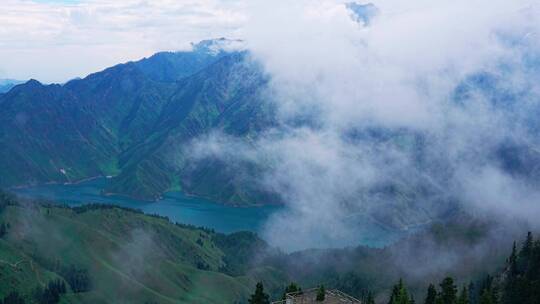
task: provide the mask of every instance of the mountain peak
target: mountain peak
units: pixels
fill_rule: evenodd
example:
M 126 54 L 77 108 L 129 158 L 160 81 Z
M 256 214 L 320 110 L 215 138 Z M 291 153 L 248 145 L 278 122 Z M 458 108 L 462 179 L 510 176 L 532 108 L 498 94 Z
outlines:
M 18 84 L 14 84 L 7 90 L 5 92 L 9 91 L 12 89 L 19 89 L 23 90 L 32 89 L 37 89 L 43 87 L 43 84 L 37 80 L 35 79 L 31 79 L 25 82 L 22 82 Z
M 28 80 L 25 84 L 25 85 L 30 86 L 42 86 L 42 83 L 35 79 L 32 79 Z
M 236 39 L 229 39 L 223 37 L 214 39 L 203 40 L 197 43 L 191 43 L 194 52 L 208 53 L 211 54 L 216 55 L 222 52 L 224 52 L 241 49 L 243 41 Z

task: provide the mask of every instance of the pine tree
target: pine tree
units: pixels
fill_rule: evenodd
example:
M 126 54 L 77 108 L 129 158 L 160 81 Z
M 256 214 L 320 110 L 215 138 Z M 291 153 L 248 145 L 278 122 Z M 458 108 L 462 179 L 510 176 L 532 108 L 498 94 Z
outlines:
M 404 284 L 402 279 L 400 279 L 397 285 L 394 286 L 389 300 L 389 304 L 410 304 L 410 300 L 408 292 Z
M 317 301 L 321 302 L 325 300 L 325 297 L 326 293 L 324 285 L 321 285 L 318 290 L 317 293 L 316 297 L 316 301 Z
M 476 296 L 476 292 L 474 283 L 471 281 L 468 286 L 469 302 L 471 304 L 478 304 L 477 298 Z
M 264 293 L 264 287 L 262 283 L 263 282 L 258 282 L 256 285 L 255 293 L 253 294 L 249 300 L 248 299 L 249 304 L 268 304 L 270 303 L 268 294 Z
M 517 255 L 516 242 L 514 242 L 513 245 L 512 251 L 510 256 L 508 259 L 508 261 L 510 273 L 511 276 L 515 276 L 517 273 Z
M 435 286 L 432 284 L 430 284 L 428 288 L 426 298 L 424 303 L 427 304 L 436 304 L 437 294 L 437 292 Z
M 485 289 L 482 294 L 480 300 L 480 304 L 495 304 L 495 302 L 493 300 L 493 298 L 490 291 L 487 289 Z
M 399 285 L 394 285 L 392 289 L 392 291 L 389 299 L 388 304 L 392 304 L 396 303 L 397 299 L 399 296 Z M 401 280 L 400 281 L 401 283 Z
M 476 287 L 474 283 L 471 281 L 469 284 L 468 288 L 469 298 L 469 303 L 472 304 L 478 304 L 478 292 L 476 291 Z
M 455 304 L 457 299 L 457 288 L 454 284 L 454 280 L 450 277 L 446 277 L 440 284 L 441 290 L 440 299 L 441 297 L 442 304 Z
M 459 296 L 458 301 L 457 299 L 457 304 L 470 304 L 469 300 L 469 296 L 468 291 L 466 287 L 463 287 Z
M 534 242 L 532 234 L 532 232 L 528 232 L 526 239 L 522 247 L 520 254 L 523 257 L 528 258 L 531 254 L 533 247 Z
M 505 282 L 505 291 L 503 295 L 503 301 L 508 304 L 517 303 L 522 302 L 523 295 L 521 293 L 517 288 L 519 288 L 520 282 L 518 277 L 519 273 L 518 268 L 518 256 L 516 247 L 516 243 L 514 241 L 511 254 L 507 261 L 508 265 L 508 275 Z
M 367 304 L 375 304 L 374 298 L 371 292 L 368 292 L 367 298 L 365 302 Z
M 6 235 L 7 231 L 7 225 L 6 227 L 5 223 L 2 223 L 0 226 L 0 238 L 4 237 Z
M 403 286 L 401 290 L 400 289 L 400 293 L 399 302 L 398 300 L 397 304 L 409 304 L 410 299 L 408 293 L 407 289 Z

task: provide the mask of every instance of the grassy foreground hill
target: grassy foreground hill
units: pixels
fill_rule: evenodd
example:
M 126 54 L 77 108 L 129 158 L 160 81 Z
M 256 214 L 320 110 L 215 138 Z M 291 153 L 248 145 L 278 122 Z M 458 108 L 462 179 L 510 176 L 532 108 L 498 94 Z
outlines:
M 207 230 L 172 223 L 167 219 L 117 207 L 90 205 L 78 208 L 71 208 L 17 201 L 5 195 L 1 195 L 2 209 L 0 216 L 0 224 L 7 228 L 0 239 L 0 299 L 13 292 L 19 293 L 27 303 L 36 303 L 36 290 L 43 290 L 51 281 L 60 280 L 67 286 L 67 292 L 61 296 L 60 303 L 232 303 L 245 301 L 256 281 L 264 274 L 268 286 L 281 283 L 282 279 L 277 271 L 270 269 L 251 269 L 247 272 L 238 261 L 243 255 L 252 253 L 255 235 L 247 233 L 226 236 Z
M 16 199 L 0 192 L 0 300 L 16 292 L 29 303 L 246 303 L 256 283 L 261 280 L 272 299 L 278 299 L 288 283 L 295 282 L 306 288 L 322 284 L 329 288 L 336 288 L 360 298 L 373 294 L 378 302 L 387 296 L 392 283 L 402 278 L 407 282 L 410 292 L 417 297 L 423 297 L 427 283 L 437 282 L 448 276 L 455 277 L 460 285 L 483 278 L 486 274 L 497 273 L 509 253 L 507 248 L 516 235 L 526 229 L 515 222 L 513 230 L 488 220 L 470 217 L 458 212 L 448 221 L 439 223 L 384 248 L 372 248 L 363 246 L 331 249 L 310 249 L 286 254 L 272 248 L 253 233 L 243 232 L 226 235 L 207 229 L 172 223 L 165 217 L 144 214 L 139 211 L 104 205 L 88 205 L 72 208 Z M 40 301 L 52 283 L 67 286 L 57 301 Z

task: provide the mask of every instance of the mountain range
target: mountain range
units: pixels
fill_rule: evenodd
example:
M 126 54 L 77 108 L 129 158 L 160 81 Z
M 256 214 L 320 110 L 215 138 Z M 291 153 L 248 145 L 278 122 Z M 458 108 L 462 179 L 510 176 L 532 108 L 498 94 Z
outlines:
M 249 146 L 261 134 L 279 125 L 276 106 L 268 96 L 269 77 L 247 51 L 227 48 L 231 40 L 223 39 L 201 41 L 191 51 L 159 53 L 139 61 L 120 64 L 91 75 L 62 84 L 45 85 L 35 80 L 17 85 L 0 95 L 0 172 L 0 187 L 12 187 L 43 183 L 72 183 L 99 176 L 110 176 L 110 182 L 102 194 L 123 195 L 143 200 L 157 201 L 165 191 L 176 190 L 227 204 L 239 205 L 283 203 L 281 196 L 260 185 L 263 168 L 248 161 L 229 164 L 226 159 L 209 157 L 195 161 L 189 148 L 192 141 L 212 133 L 240 138 Z M 370 129 L 347 135 L 359 145 L 376 143 L 382 150 L 391 145 L 407 151 L 418 163 L 404 176 L 394 175 L 393 179 L 376 185 L 368 191 L 369 203 L 360 210 L 351 210 L 351 214 L 369 214 L 373 222 L 395 230 L 424 224 L 453 212 L 460 206 L 456 197 L 441 186 L 449 173 L 445 163 L 426 159 L 424 152 L 429 145 L 425 135 L 403 130 Z M 522 143 L 507 141 L 486 158 L 495 158 L 503 170 L 533 181 L 539 179 L 536 161 L 540 156 L 536 150 Z M 466 103 L 470 94 L 482 93 L 494 103 L 501 103 L 502 95 L 507 103 L 504 107 L 511 111 L 512 94 L 501 95 L 492 92 L 501 79 L 486 73 L 470 76 L 455 90 L 455 102 Z M 344 204 L 363 197 L 346 197 Z
M 74 182 L 96 176 L 114 176 L 113 182 L 105 192 L 128 195 L 140 199 L 155 200 L 165 191 L 179 187 L 194 194 L 217 199 L 222 202 L 239 204 L 257 201 L 265 195 L 254 189 L 241 189 L 239 183 L 226 174 L 209 174 L 209 167 L 198 169 L 196 173 L 184 174 L 186 165 L 182 163 L 182 144 L 210 130 L 219 129 L 231 134 L 248 135 L 272 123 L 272 118 L 265 114 L 271 110 L 260 94 L 266 80 L 258 68 L 246 59 L 247 53 L 238 51 L 227 52 L 217 48 L 225 39 L 202 41 L 189 52 L 162 52 L 142 60 L 118 65 L 80 79 L 70 81 L 65 84 L 44 85 L 33 79 L 0 95 L 0 132 L 1 154 L 0 170 L 5 173 L 0 178 L 0 187 L 52 182 Z M 173 154 L 175 159 L 174 165 L 170 160 Z M 208 164 L 214 169 L 218 164 Z M 171 147 L 179 149 L 171 152 Z

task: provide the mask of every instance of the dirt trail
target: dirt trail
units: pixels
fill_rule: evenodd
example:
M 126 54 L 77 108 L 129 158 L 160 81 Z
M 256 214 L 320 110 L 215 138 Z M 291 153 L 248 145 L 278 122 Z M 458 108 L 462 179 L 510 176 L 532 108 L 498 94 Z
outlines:
M 11 263 L 4 260 L 1 260 L 0 258 L 0 262 L 1 264 L 5 264 L 11 267 L 17 269 L 21 269 L 17 266 L 23 263 L 24 262 L 30 262 L 31 264 L 31 261 L 26 260 L 22 260 L 15 263 Z
M 11 263 L 7 261 L 0 259 L 0 264 L 4 264 L 9 266 L 15 269 L 16 270 L 23 270 L 18 266 L 25 262 L 28 262 L 30 265 L 31 270 L 36 276 L 36 278 L 41 285 L 44 286 L 45 284 L 41 279 L 39 273 L 39 272 L 34 265 L 33 261 L 31 260 L 24 259 L 19 261 L 15 263 Z

